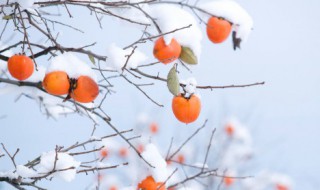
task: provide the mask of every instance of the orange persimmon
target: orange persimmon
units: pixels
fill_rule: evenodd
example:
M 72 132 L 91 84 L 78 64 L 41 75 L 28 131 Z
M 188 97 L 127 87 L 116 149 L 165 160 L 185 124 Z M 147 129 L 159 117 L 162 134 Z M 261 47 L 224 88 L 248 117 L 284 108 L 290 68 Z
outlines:
M 179 43 L 173 38 L 170 43 L 171 44 L 166 45 L 166 44 L 163 37 L 161 37 L 157 40 L 156 40 L 153 51 L 154 56 L 161 62 L 165 64 L 171 63 L 172 62 L 179 58 L 181 51 L 181 47 Z
M 93 101 L 98 96 L 99 92 L 99 88 L 96 82 L 91 78 L 87 76 L 80 76 L 76 81 L 72 91 L 70 95 L 75 100 L 82 103 L 88 103 Z
M 210 40 L 214 43 L 221 43 L 226 40 L 231 32 L 232 27 L 230 23 L 226 20 L 222 18 L 215 17 L 211 17 L 208 21 L 207 26 L 207 35 Z
M 42 84 L 46 91 L 50 94 L 57 95 L 61 95 L 68 94 L 70 86 L 70 83 L 69 78 L 66 72 L 62 71 L 54 71 L 46 74 Z
M 32 60 L 32 59 L 25 55 L 12 55 L 8 60 L 7 64 L 9 73 L 15 78 L 22 81 L 28 78 L 33 74 L 34 70 L 34 64 Z
M 224 177 L 224 179 L 223 180 L 225 185 L 228 186 L 232 185 L 234 181 L 234 179 L 229 177 Z
M 100 156 L 104 158 L 108 156 L 109 154 L 108 149 L 106 148 L 104 148 L 100 150 Z
M 165 185 L 161 182 L 156 182 L 152 176 L 149 176 L 146 178 L 138 184 L 138 190 L 166 190 L 166 189 Z
M 232 136 L 234 133 L 234 129 L 233 125 L 229 123 L 229 125 L 228 123 L 225 127 L 225 132 L 230 136 Z
M 184 97 L 180 94 L 179 96 L 175 96 L 172 101 L 172 109 L 175 116 L 178 120 L 182 122 L 187 124 L 195 121 L 198 117 L 200 113 L 201 109 L 201 102 L 199 98 L 195 95 L 191 95 L 191 97 L 190 98 L 186 98 Z
M 152 122 L 149 127 L 150 128 L 150 132 L 153 134 L 156 134 L 158 132 L 159 128 L 157 123 L 153 122 Z

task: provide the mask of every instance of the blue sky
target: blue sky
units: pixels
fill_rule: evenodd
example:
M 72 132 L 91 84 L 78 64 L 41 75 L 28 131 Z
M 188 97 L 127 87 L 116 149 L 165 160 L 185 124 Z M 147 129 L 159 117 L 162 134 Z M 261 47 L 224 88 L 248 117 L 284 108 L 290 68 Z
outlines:
M 170 109 L 171 96 L 166 91 L 165 85 L 161 83 L 155 83 L 160 86 L 148 87 L 147 91 L 157 100 L 166 106 L 160 109 L 150 102 L 133 87 L 121 80 L 117 81 L 116 94 L 106 100 L 107 104 L 105 109 L 113 119 L 114 123 L 121 128 L 131 128 L 139 112 L 149 112 L 165 127 L 173 126 L 177 128 L 167 129 L 168 133 L 181 130 L 190 131 L 190 127 L 196 128 L 207 118 L 214 120 L 227 115 L 234 115 L 249 127 L 254 137 L 256 153 L 253 162 L 255 170 L 266 169 L 285 173 L 293 177 L 295 184 L 295 189 L 318 189 L 319 185 L 317 178 L 320 167 L 318 148 L 320 131 L 319 127 L 320 119 L 320 92 L 319 88 L 320 80 L 319 68 L 320 56 L 319 50 L 320 44 L 320 14 L 319 10 L 320 4 L 318 0 L 301 1 L 297 0 L 290 1 L 286 0 L 279 1 L 273 0 L 247 1 L 237 1 L 250 13 L 254 20 L 254 29 L 248 40 L 241 50 L 232 51 L 230 39 L 222 45 L 213 45 L 207 39 L 203 40 L 202 56 L 200 65 L 194 68 L 192 74 L 186 74 L 196 77 L 199 84 L 209 84 L 218 85 L 239 84 L 265 81 L 266 85 L 250 88 L 218 90 L 212 91 L 200 91 L 204 108 L 198 122 L 189 126 L 182 126 L 175 121 Z M 11 150 L 20 147 L 22 156 L 17 159 L 22 161 L 32 158 L 41 152 L 53 149 L 56 144 L 70 144 L 80 139 L 87 138 L 91 130 L 90 120 L 73 115 L 55 121 L 47 118 L 40 113 L 36 103 L 26 98 L 14 103 L 15 97 L 8 95 L 1 95 L 0 104 L 0 115 L 7 115 L 0 122 L 1 132 L 0 141 L 5 143 Z M 86 28 L 85 22 L 76 23 L 80 28 L 84 28 L 88 33 L 92 32 L 96 35 L 82 41 L 73 36 L 72 31 L 65 31 L 62 35 L 66 38 L 70 37 L 69 42 L 77 44 L 99 40 L 96 51 L 104 53 L 105 43 L 116 42 L 124 46 L 128 44 L 141 33 L 137 30 L 132 30 L 109 19 L 105 19 L 103 31 L 96 28 Z M 83 180 L 80 184 L 69 184 L 64 187 L 80 188 L 88 184 L 83 174 L 78 181 Z M 101 128 L 97 132 L 102 133 L 111 132 L 111 129 Z M 4 168 L 10 168 L 9 162 L 0 166 L 0 170 Z M 53 189 L 59 189 L 63 184 L 58 181 Z M 141 49 L 150 51 L 151 44 Z M 94 18 L 90 17 L 87 22 L 95 22 Z M 83 13 L 80 18 L 88 18 Z M 214 127 L 220 125 L 213 122 Z

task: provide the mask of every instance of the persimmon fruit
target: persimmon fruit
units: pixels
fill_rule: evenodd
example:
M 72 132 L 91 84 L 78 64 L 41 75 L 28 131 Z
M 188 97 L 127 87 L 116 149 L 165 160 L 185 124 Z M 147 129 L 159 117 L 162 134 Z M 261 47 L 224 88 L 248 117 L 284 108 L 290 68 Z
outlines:
M 99 92 L 99 88 L 96 82 L 91 78 L 87 76 L 80 76 L 76 81 L 73 87 L 72 87 L 73 89 L 70 95 L 75 101 L 83 103 L 88 103 L 93 101 L 98 96 Z
M 158 124 L 154 122 L 152 122 L 149 127 L 150 128 L 150 132 L 153 134 L 156 134 L 158 132 L 159 128 Z
M 191 95 L 191 97 L 190 98 L 186 98 L 180 94 L 180 95 L 174 97 L 172 101 L 172 109 L 175 116 L 178 120 L 182 122 L 187 124 L 195 121 L 198 117 L 200 113 L 201 109 L 201 102 L 199 97 L 195 95 Z
M 103 158 L 107 157 L 109 154 L 108 150 L 106 149 L 108 148 L 104 148 L 100 150 L 100 156 Z
M 109 190 L 118 190 L 117 186 L 114 186 L 114 185 L 110 187 Z
M 122 157 L 127 157 L 128 155 L 128 149 L 125 147 L 121 147 L 119 150 L 119 155 Z
M 225 132 L 230 136 L 232 136 L 234 133 L 234 128 L 232 124 L 227 124 L 225 127 Z
M 290 189 L 286 186 L 282 184 L 277 184 L 276 186 L 276 190 L 288 190 Z
M 227 186 L 231 186 L 234 182 L 234 179 L 229 177 L 225 177 L 223 180 L 225 185 Z
M 226 20 L 222 18 L 214 17 L 210 17 L 207 24 L 207 28 L 206 29 L 208 38 L 214 43 L 221 43 L 225 41 L 227 39 L 231 32 L 232 27 L 230 23 Z
M 183 164 L 185 163 L 185 158 L 183 154 L 179 154 L 177 157 L 177 159 L 178 163 Z
M 152 176 L 148 176 L 148 177 L 141 181 L 138 185 L 138 190 L 166 190 L 166 189 L 165 185 L 161 182 L 156 182 Z
M 181 53 L 181 46 L 173 37 L 169 45 L 166 45 L 165 41 L 163 37 L 161 37 L 155 41 L 155 43 L 153 51 L 154 56 L 161 62 L 165 64 L 171 63 L 172 62 L 179 58 L 179 57 Z
M 12 77 L 21 81 L 24 80 L 25 80 L 31 76 L 33 74 L 34 70 L 34 64 L 32 60 L 32 59 L 25 55 L 20 55 L 16 54 L 18 55 L 14 55 L 9 58 L 7 64 L 9 73 L 10 73 Z
M 54 72 L 47 73 L 42 83 L 43 86 L 48 93 L 54 95 L 63 95 L 68 94 L 70 86 L 70 83 L 69 78 L 66 72 L 62 71 L 52 71 Z

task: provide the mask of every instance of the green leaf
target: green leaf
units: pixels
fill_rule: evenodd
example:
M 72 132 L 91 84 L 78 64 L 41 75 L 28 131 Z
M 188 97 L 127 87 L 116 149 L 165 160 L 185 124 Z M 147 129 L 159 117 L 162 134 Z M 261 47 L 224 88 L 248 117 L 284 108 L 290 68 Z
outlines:
M 13 18 L 11 15 L 6 15 L 1 18 L 4 20 L 9 20 Z
M 175 64 L 169 72 L 167 78 L 167 85 L 170 92 L 175 96 L 179 95 L 180 91 L 180 87 L 178 75 L 177 75 L 175 66 Z
M 181 53 L 179 58 L 184 62 L 191 65 L 195 65 L 198 64 L 197 58 L 193 52 L 189 47 L 182 46 L 182 48 Z
M 93 57 L 94 56 L 90 54 L 88 55 L 91 62 L 95 65 L 96 61 L 95 63 L 95 58 Z

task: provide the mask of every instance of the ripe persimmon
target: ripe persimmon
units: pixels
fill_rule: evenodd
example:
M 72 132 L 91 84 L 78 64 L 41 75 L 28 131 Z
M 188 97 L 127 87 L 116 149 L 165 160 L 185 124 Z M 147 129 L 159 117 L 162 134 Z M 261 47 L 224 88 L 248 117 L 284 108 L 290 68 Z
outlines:
M 100 150 L 100 156 L 103 158 L 107 157 L 109 153 L 107 148 L 104 148 Z
M 91 78 L 87 76 L 80 76 L 76 81 L 74 85 L 73 89 L 70 95 L 75 100 L 82 103 L 87 103 L 91 102 L 98 96 L 99 92 L 99 88 L 96 82 Z
M 152 122 L 149 127 L 152 134 L 156 134 L 158 132 L 159 128 L 157 123 L 153 122 Z
M 12 55 L 8 60 L 8 68 L 9 72 L 12 76 L 13 77 L 19 80 L 24 80 L 28 78 L 33 74 L 34 70 L 34 64 L 32 60 L 32 59 L 25 55 Z
M 172 62 L 179 58 L 181 51 L 181 47 L 179 43 L 173 38 L 168 46 L 166 44 L 163 37 L 160 37 L 160 38 L 156 40 L 153 51 L 154 56 L 161 62 L 165 64 L 171 63 Z
M 199 98 L 195 95 L 191 95 L 191 97 L 190 98 L 186 98 L 180 94 L 180 95 L 174 97 L 172 101 L 172 109 L 175 116 L 178 120 L 182 122 L 187 124 L 195 121 L 198 117 L 200 113 L 201 109 L 201 102 Z
M 128 155 L 128 148 L 124 147 L 121 147 L 119 150 L 119 155 L 122 157 L 127 157 Z
M 232 124 L 228 124 L 225 126 L 225 130 L 228 135 L 231 136 L 234 134 L 234 128 Z
M 286 186 L 282 184 L 277 184 L 276 189 L 279 190 L 288 190 L 290 189 Z
M 114 185 L 110 187 L 109 190 L 118 190 L 117 186 Z
M 46 91 L 50 94 L 57 95 L 61 95 L 68 94 L 69 89 L 70 87 L 70 83 L 69 78 L 66 72 L 62 71 L 54 71 L 46 74 L 42 84 Z
M 149 176 L 146 178 L 138 184 L 138 190 L 166 190 L 166 189 L 165 185 L 161 182 L 156 182 L 152 176 Z
M 230 22 L 222 18 L 215 17 L 211 17 L 208 21 L 207 26 L 207 35 L 210 40 L 214 43 L 221 43 L 226 40 L 231 32 L 232 27 L 231 26 Z
M 179 154 L 177 158 L 178 163 L 183 164 L 185 163 L 185 158 L 183 154 Z
M 229 177 L 225 177 L 223 180 L 225 185 L 228 186 L 232 185 L 234 181 L 234 179 Z

